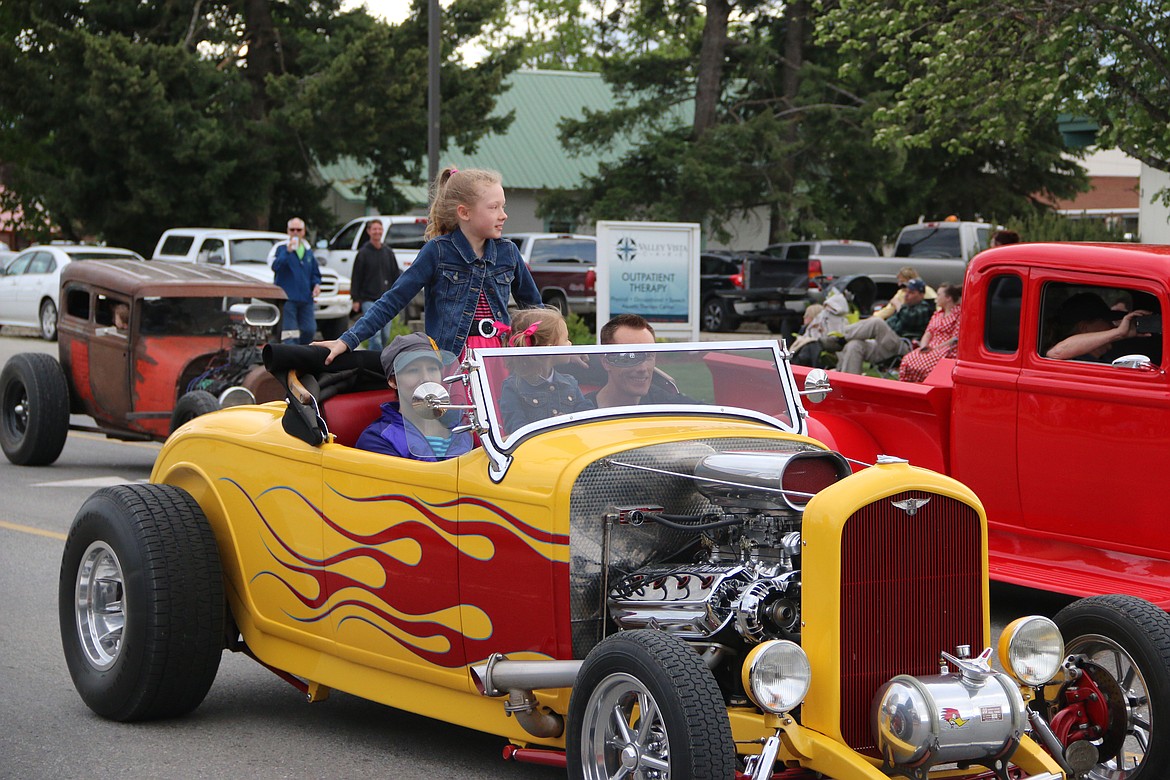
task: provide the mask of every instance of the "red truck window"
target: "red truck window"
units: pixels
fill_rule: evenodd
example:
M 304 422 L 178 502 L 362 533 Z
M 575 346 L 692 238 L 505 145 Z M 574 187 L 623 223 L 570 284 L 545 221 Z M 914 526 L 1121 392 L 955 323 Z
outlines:
M 1116 358 L 1127 355 L 1145 355 L 1157 366 L 1162 360 L 1162 314 L 1158 297 L 1152 293 L 1125 287 L 1052 282 L 1044 285 L 1040 322 L 1041 329 L 1039 341 L 1041 356 L 1048 356 L 1053 347 L 1073 335 L 1083 333 L 1111 332 L 1120 327 L 1129 312 L 1141 312 L 1141 317 L 1131 318 L 1133 328 L 1126 328 L 1132 335 L 1112 340 L 1077 357 L 1061 356 L 1067 359 L 1110 364 Z
M 1017 351 L 1019 342 L 1021 301 L 1022 295 L 1022 278 L 1013 274 L 1005 274 L 992 279 L 988 286 L 987 305 L 985 320 L 985 345 L 989 350 L 1008 353 Z

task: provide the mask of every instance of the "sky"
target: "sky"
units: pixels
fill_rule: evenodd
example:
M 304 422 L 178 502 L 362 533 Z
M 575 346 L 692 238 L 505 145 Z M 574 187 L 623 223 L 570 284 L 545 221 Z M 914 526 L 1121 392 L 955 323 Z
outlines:
M 411 5 L 410 0 L 346 0 L 342 7 L 347 9 L 360 7 L 364 5 L 371 14 L 392 23 L 402 22 L 409 14 Z

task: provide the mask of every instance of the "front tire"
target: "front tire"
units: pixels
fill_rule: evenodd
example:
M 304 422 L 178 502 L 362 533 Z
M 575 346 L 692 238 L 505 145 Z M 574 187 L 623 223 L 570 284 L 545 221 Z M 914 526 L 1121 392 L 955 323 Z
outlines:
M 1155 780 L 1170 776 L 1170 615 L 1148 602 L 1131 596 L 1109 595 L 1082 599 L 1062 609 L 1054 618 L 1065 640 L 1067 654 L 1084 656 L 1114 679 L 1123 699 L 1113 710 L 1123 714 L 1120 722 L 1111 722 L 1103 738 L 1092 740 L 1102 751 L 1097 765 L 1088 775 L 1093 780 Z
M 614 777 L 668 777 L 672 780 L 735 777 L 736 754 L 724 701 L 713 675 L 693 649 L 677 638 L 652 629 L 620 632 L 599 643 L 586 657 L 571 695 L 567 741 L 568 773 L 575 780 L 607 780 Z
M 182 716 L 201 704 L 216 676 L 224 642 L 225 605 L 222 573 L 215 537 L 199 505 L 187 492 L 173 486 L 149 484 L 105 488 L 92 495 L 78 512 L 66 542 L 59 579 L 59 620 L 66 663 L 81 698 L 96 714 L 119 722 Z
M 10 462 L 17 465 L 34 466 L 48 465 L 56 461 L 64 447 L 69 429 L 69 390 L 63 369 L 53 356 L 40 353 L 20 353 L 9 359 L 0 373 L 0 447 Z
M 201 415 L 216 411 L 220 408 L 217 399 L 207 391 L 196 390 L 186 393 L 180 397 L 172 413 L 171 428 L 172 433 L 185 423 Z
M 50 300 L 45 300 L 40 307 L 40 329 L 42 338 L 49 341 L 53 341 L 57 340 L 58 327 L 58 310 L 56 305 Z

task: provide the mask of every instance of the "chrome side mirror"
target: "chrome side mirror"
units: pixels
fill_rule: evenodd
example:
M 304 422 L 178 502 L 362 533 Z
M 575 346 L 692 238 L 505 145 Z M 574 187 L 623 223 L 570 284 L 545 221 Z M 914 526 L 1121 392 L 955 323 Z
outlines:
M 1132 354 L 1119 357 L 1110 362 L 1112 366 L 1117 367 L 1133 369 L 1144 369 L 1151 368 L 1153 364 L 1151 360 L 1147 355 L 1141 354 Z
M 807 374 L 803 390 L 799 394 L 805 397 L 812 403 L 819 403 L 823 401 L 832 390 L 827 371 L 819 368 L 814 368 Z
M 440 384 L 435 382 L 424 382 L 417 386 L 413 394 L 411 401 L 412 408 L 421 415 L 438 419 L 449 410 L 465 410 L 474 409 L 474 405 L 459 405 L 450 403 L 450 396 L 448 390 Z

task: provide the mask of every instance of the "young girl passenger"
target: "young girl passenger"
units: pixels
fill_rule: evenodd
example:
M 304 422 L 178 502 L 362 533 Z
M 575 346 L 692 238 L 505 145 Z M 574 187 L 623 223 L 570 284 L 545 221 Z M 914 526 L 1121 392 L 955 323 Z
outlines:
M 567 356 L 551 354 L 547 356 L 525 356 L 510 360 L 511 374 L 502 384 L 499 405 L 505 429 L 509 433 L 528 423 L 559 415 L 595 408 L 594 404 L 584 398 L 576 378 L 556 370 L 556 366 L 567 361 Z M 555 309 L 528 309 L 519 311 L 512 320 L 512 335 L 509 341 L 510 346 L 537 346 L 544 347 L 571 346 L 567 326 L 561 314 Z
M 501 237 L 506 219 L 505 198 L 499 174 L 489 170 L 445 168 L 435 181 L 426 235 L 427 241 L 412 264 L 339 340 L 317 342 L 330 350 L 326 363 L 346 350 L 352 350 L 382 328 L 408 304 L 419 291 L 425 288 L 425 330 L 441 349 L 461 357 L 466 346 L 500 346 L 497 330 L 510 322 L 507 305 L 511 296 L 520 307 L 541 307 L 540 293 L 514 242 Z

